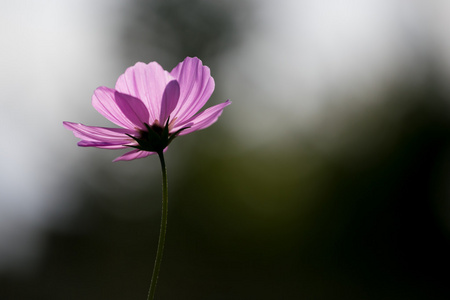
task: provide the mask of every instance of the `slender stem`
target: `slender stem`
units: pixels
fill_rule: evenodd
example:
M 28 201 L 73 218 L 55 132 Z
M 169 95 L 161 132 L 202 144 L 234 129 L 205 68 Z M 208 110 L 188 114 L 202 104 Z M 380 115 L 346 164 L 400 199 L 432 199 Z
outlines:
M 164 158 L 162 150 L 160 153 L 158 153 L 160 159 L 162 171 L 162 207 L 161 224 L 158 245 L 155 262 L 152 277 L 151 283 L 147 300 L 153 300 L 154 298 L 160 267 L 162 260 L 165 241 L 166 231 L 167 227 L 168 207 L 168 189 L 167 172 Z

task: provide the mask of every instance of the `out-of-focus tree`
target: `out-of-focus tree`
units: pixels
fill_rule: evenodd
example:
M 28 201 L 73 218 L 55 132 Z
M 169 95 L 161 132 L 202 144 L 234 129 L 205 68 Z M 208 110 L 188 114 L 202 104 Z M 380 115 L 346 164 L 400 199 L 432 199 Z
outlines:
M 244 16 L 248 14 L 247 1 L 239 1 L 169 0 L 157 0 L 149 1 L 135 0 L 134 5 L 130 5 L 130 17 L 125 20 L 123 36 L 123 49 L 125 56 L 135 60 L 146 61 L 156 60 L 165 65 L 172 65 L 188 56 L 196 56 L 207 61 L 210 66 L 210 61 L 216 58 L 238 43 L 241 35 Z

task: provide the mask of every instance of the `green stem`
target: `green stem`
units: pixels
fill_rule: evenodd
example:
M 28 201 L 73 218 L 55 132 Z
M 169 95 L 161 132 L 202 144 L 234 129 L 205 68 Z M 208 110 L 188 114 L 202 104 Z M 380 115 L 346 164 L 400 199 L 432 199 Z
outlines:
M 167 227 L 168 207 L 168 191 L 167 172 L 164 158 L 162 150 L 160 153 L 158 153 L 160 159 L 162 171 L 162 211 L 160 232 L 157 251 L 156 256 L 152 277 L 151 283 L 147 300 L 153 300 L 154 298 L 160 267 L 162 260 L 165 241 L 166 231 Z

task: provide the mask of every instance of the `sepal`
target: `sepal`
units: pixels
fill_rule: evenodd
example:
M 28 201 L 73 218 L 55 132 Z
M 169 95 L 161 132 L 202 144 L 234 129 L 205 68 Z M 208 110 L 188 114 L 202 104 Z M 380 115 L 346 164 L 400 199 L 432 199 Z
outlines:
M 147 130 L 145 131 L 140 131 L 140 137 L 136 137 L 129 134 L 125 134 L 137 142 L 138 145 L 127 145 L 130 147 L 145 151 L 160 153 L 172 142 L 174 138 L 178 136 L 180 132 L 190 127 L 182 128 L 174 133 L 170 134 L 169 130 L 170 116 L 166 122 L 163 129 L 157 122 L 151 126 L 146 123 L 144 123 Z

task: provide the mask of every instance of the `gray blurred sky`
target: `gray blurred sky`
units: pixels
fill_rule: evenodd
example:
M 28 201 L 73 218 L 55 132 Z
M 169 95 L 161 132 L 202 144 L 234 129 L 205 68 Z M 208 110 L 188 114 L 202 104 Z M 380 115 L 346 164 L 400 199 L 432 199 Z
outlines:
M 362 103 L 329 103 L 339 98 L 369 100 L 364 95 L 374 93 L 392 80 L 403 77 L 420 82 L 423 56 L 433 54 L 445 74 L 450 75 L 450 1 L 394 0 L 339 1 L 327 0 L 296 0 L 258 1 L 250 1 L 252 19 L 248 28 L 243 28 L 244 40 L 221 58 L 219 68 L 211 71 L 224 81 L 216 82 L 225 96 L 234 102 L 225 125 L 242 140 L 243 147 L 255 147 L 268 142 L 265 138 L 269 129 L 280 131 L 279 127 L 311 130 L 318 124 L 330 105 L 366 105 Z M 0 41 L 1 45 L 0 68 L 0 126 L 3 134 L 0 148 L 0 271 L 14 267 L 16 261 L 32 262 L 40 254 L 36 250 L 41 242 L 39 233 L 42 229 L 57 224 L 76 204 L 63 192 L 72 169 L 81 167 L 94 152 L 77 149 L 73 135 L 62 127 L 61 122 L 65 120 L 95 125 L 107 125 L 91 106 L 90 101 L 94 89 L 101 85 L 113 87 L 116 79 L 126 68 L 119 50 L 122 11 L 126 8 L 127 0 L 89 1 L 85 0 L 31 1 L 2 1 L 0 13 Z M 107 157 L 104 164 L 111 163 Z

